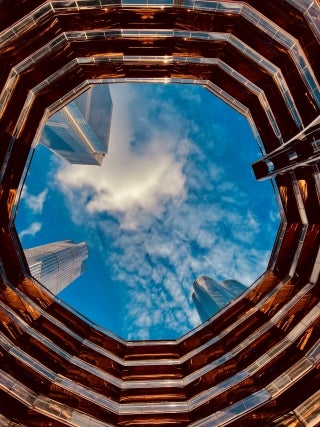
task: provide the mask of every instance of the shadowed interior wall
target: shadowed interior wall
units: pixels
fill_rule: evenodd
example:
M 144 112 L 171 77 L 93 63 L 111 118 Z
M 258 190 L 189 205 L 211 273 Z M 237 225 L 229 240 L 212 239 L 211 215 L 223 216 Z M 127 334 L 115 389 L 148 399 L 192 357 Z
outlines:
M 317 0 L 194 1 L 187 0 L 140 2 L 111 0 L 45 1 L 33 0 L 12 2 L 2 0 L 0 27 L 1 60 L 0 79 L 0 259 L 1 263 L 0 306 L 0 425 L 45 426 L 223 426 L 316 426 L 319 421 L 320 384 L 319 219 L 319 73 L 319 4 Z M 48 118 L 93 83 L 122 81 L 183 82 L 201 84 L 247 117 L 263 155 L 252 167 L 258 179 L 273 177 L 281 203 L 281 223 L 267 270 L 248 291 L 210 320 L 176 341 L 130 342 L 121 339 L 82 318 L 35 283 L 32 279 L 13 223 L 20 183 L 32 152 L 32 145 Z

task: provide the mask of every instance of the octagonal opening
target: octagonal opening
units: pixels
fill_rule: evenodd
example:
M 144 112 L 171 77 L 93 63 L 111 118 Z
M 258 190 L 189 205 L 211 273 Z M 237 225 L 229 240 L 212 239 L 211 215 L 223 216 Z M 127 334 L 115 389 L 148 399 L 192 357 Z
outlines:
M 58 294 L 59 298 L 96 323 L 127 339 L 175 339 L 201 323 L 192 299 L 193 283 L 198 276 L 208 276 L 220 282 L 233 278 L 248 287 L 266 268 L 279 223 L 278 211 L 270 182 L 256 182 L 250 165 L 260 154 L 247 119 L 199 85 L 110 84 L 113 104 L 113 110 L 108 154 L 101 166 L 71 165 L 40 144 L 35 151 L 20 200 L 16 224 L 24 249 L 68 239 L 77 242 L 86 242 L 89 250 L 85 273 Z

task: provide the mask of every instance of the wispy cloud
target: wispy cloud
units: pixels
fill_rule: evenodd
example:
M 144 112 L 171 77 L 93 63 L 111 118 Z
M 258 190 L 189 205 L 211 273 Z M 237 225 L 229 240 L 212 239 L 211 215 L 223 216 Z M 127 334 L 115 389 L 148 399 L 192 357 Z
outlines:
M 45 189 L 38 194 L 39 195 L 34 195 L 29 193 L 26 185 L 25 185 L 22 192 L 22 198 L 24 201 L 26 205 L 31 211 L 33 214 L 40 215 L 42 212 L 46 198 L 48 193 L 48 189 Z
M 74 222 L 83 225 L 89 233 L 91 244 L 99 248 L 107 266 L 112 265 L 112 280 L 121 287 L 126 314 L 123 320 L 123 327 L 128 338 L 147 339 L 155 335 L 165 325 L 168 336 L 182 334 L 200 322 L 191 300 L 192 282 L 201 273 L 219 279 L 235 278 L 248 285 L 266 268 L 269 251 L 267 239 L 261 237 L 263 228 L 257 215 L 251 208 L 246 189 L 232 179 L 223 165 L 227 134 L 218 127 L 208 127 L 209 136 L 203 133 L 202 129 L 193 119 L 193 114 L 201 100 L 194 89 L 183 89 L 183 104 L 188 99 L 191 103 L 184 114 L 174 100 L 167 99 L 164 89 L 156 90 L 117 86 L 113 89 L 114 107 L 109 154 L 101 168 L 82 166 L 61 166 L 56 175 L 56 182 L 65 195 Z
M 174 117 L 170 118 L 170 106 L 162 106 L 161 113 L 163 117 L 159 117 L 155 126 L 151 126 L 148 122 L 148 111 L 144 111 L 144 104 L 136 105 L 136 115 L 129 111 L 129 102 L 134 96 L 134 90 L 119 90 L 118 91 L 118 102 L 114 105 L 108 157 L 100 168 L 87 166 L 67 165 L 59 170 L 57 178 L 63 190 L 71 196 L 70 192 L 81 188 L 81 197 L 86 210 L 89 214 L 105 212 L 122 214 L 121 228 L 132 229 L 137 227 L 141 213 L 161 214 L 166 200 L 171 199 L 178 205 L 185 197 L 185 176 L 182 169 L 191 146 L 184 128 L 184 122 L 178 120 Z
M 33 222 L 30 226 L 20 232 L 19 235 L 20 239 L 28 235 L 33 236 L 37 234 L 41 229 L 42 228 L 42 224 L 39 222 Z

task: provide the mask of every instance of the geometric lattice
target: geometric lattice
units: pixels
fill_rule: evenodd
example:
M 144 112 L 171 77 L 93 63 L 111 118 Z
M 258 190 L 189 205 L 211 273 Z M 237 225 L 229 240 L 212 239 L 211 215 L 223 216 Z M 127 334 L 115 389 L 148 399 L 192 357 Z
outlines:
M 318 136 L 320 97 L 319 3 L 315 0 L 215 1 L 181 1 L 127 2 L 99 0 L 45 2 L 38 0 L 10 2 L 3 0 L 1 4 L 0 143 L 1 182 L 0 193 L 1 321 L 0 420 L 2 425 L 107 426 L 187 425 L 212 426 L 317 425 L 319 418 L 320 359 L 319 246 L 320 215 L 319 194 Z M 255 168 L 256 176 L 266 178 L 272 171 L 282 204 L 282 222 L 266 272 L 254 286 L 207 323 L 177 341 L 127 342 L 89 323 L 45 293 L 28 277 L 25 259 L 12 222 L 12 212 L 16 195 L 32 143 L 48 117 L 72 100 L 90 84 L 114 81 L 194 82 L 205 86 L 246 116 L 252 127 L 264 155 Z

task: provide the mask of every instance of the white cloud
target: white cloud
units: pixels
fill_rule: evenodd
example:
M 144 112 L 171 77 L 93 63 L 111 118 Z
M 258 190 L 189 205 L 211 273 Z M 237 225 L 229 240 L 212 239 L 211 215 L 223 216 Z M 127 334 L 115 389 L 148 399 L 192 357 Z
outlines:
M 33 222 L 30 226 L 20 232 L 19 235 L 20 239 L 24 238 L 23 237 L 28 235 L 33 236 L 38 233 L 41 229 L 42 228 L 42 224 L 39 222 Z
M 161 225 L 153 227 L 152 234 L 148 228 L 140 226 L 139 233 L 127 235 L 119 231 L 115 239 L 116 243 L 114 252 L 110 261 L 117 266 L 116 276 L 118 280 L 126 283 L 130 290 L 130 301 L 126 307 L 125 327 L 130 337 L 136 336 L 138 328 L 140 339 L 148 339 L 150 331 L 150 325 L 156 329 L 163 321 L 178 333 L 182 334 L 199 323 L 199 319 L 193 309 L 191 301 L 192 281 L 198 274 L 207 274 L 220 279 L 231 278 L 236 278 L 247 285 L 253 282 L 265 269 L 269 252 L 246 247 L 238 242 L 234 243 L 232 238 L 224 237 L 219 232 L 219 226 L 214 226 L 209 230 L 201 232 L 201 228 L 211 217 L 212 213 L 209 209 L 203 213 L 201 218 L 198 214 L 198 209 L 187 206 L 183 206 L 180 212 L 176 214 L 174 206 L 168 206 L 166 213 L 166 226 Z M 192 244 L 204 247 L 204 256 L 192 252 Z M 149 314 L 160 310 L 161 314 L 156 316 Z M 139 319 L 149 319 L 143 325 Z M 195 232 L 196 228 L 200 229 L 200 234 Z M 170 230 L 178 230 L 171 234 Z
M 24 186 L 22 193 L 22 197 L 25 202 L 26 206 L 30 209 L 33 214 L 41 214 L 43 209 L 46 198 L 48 193 L 48 189 L 45 189 L 37 195 L 35 195 L 29 194 L 26 186 Z
M 132 98 L 134 94 L 120 88 L 118 95 L 119 102 L 114 105 L 112 124 L 109 147 L 109 153 L 101 167 L 89 166 L 66 165 L 61 167 L 57 175 L 57 180 L 64 191 L 72 197 L 71 193 L 76 189 L 81 189 L 82 200 L 85 204 L 85 209 L 88 213 L 109 212 L 123 212 L 122 228 L 136 228 L 141 212 L 146 212 L 158 215 L 162 212 L 164 203 L 167 199 L 174 200 L 177 205 L 185 198 L 185 176 L 183 170 L 185 160 L 191 146 L 182 123 L 175 116 L 166 121 L 167 128 L 163 130 L 161 120 L 153 126 L 147 129 L 148 124 L 143 116 L 137 118 L 129 114 L 128 99 Z M 136 132 L 147 134 L 147 143 L 141 144 L 140 140 L 135 146 Z M 162 106 L 162 114 L 164 114 L 165 106 Z M 175 148 L 180 145 L 179 151 Z M 142 106 L 137 106 L 141 111 Z
M 123 323 L 128 338 L 147 339 L 164 324 L 177 336 L 196 326 L 200 322 L 191 300 L 192 282 L 199 274 L 210 275 L 218 280 L 234 278 L 247 285 L 253 282 L 266 268 L 269 250 L 257 241 L 262 231 L 257 216 L 250 210 L 245 190 L 229 179 L 219 162 L 207 159 L 205 151 L 195 146 L 189 135 L 198 127 L 162 97 L 161 104 L 157 96 L 151 97 L 148 105 L 145 98 L 138 98 L 136 89 L 115 87 L 118 101 L 114 107 L 109 153 L 101 168 L 84 166 L 61 166 L 56 176 L 56 182 L 66 197 L 73 220 L 90 231 L 90 238 L 104 256 L 106 265 L 112 265 L 113 273 L 112 279 L 123 285 L 125 312 Z M 217 127 L 217 141 L 213 140 L 209 144 L 218 144 L 218 151 L 223 151 L 222 144 L 228 135 L 221 136 Z M 190 99 L 198 103 L 196 93 Z M 92 230 L 98 233 L 94 238 Z

